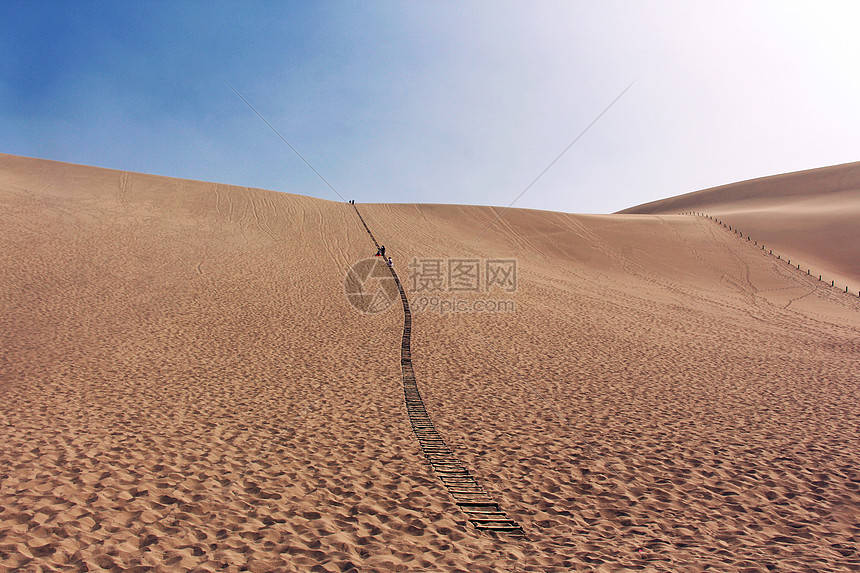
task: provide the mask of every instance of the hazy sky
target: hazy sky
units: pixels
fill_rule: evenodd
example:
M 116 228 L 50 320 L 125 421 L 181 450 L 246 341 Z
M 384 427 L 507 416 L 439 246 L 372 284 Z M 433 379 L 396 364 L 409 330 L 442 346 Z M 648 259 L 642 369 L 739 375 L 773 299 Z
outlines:
M 753 177 L 860 160 L 860 2 L 595 1 L 449 2 L 45 2 L 12 0 L 0 4 L 0 152 L 339 199 L 226 85 L 233 85 L 345 198 L 365 202 L 432 202 L 507 205 L 633 81 L 631 89 L 518 201 L 515 206 L 574 212 L 608 213 L 639 203 Z

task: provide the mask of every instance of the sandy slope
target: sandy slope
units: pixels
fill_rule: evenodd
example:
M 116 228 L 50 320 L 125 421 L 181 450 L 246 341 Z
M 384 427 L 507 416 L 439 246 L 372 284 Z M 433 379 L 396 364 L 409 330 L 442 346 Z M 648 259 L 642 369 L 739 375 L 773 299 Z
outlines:
M 360 315 L 348 305 L 341 285 L 349 264 L 371 253 L 369 238 L 348 205 L 265 191 L 170 179 L 0 155 L 0 467 L 0 569 L 116 569 L 153 566 L 166 570 L 416 571 L 717 570 L 850 571 L 860 567 L 860 406 L 858 400 L 860 301 L 796 272 L 707 220 L 683 216 L 578 216 L 513 209 L 478 241 L 473 240 L 496 212 L 475 206 L 358 205 L 366 220 L 393 257 L 414 308 L 412 352 L 418 382 L 437 427 L 484 486 L 527 531 L 527 539 L 497 538 L 471 530 L 423 459 L 405 416 L 399 368 L 401 312 Z M 517 292 L 424 292 L 409 277 L 412 258 L 517 259 Z M 513 300 L 514 313 L 432 313 L 434 298 Z
M 702 212 L 716 217 L 778 253 L 812 271 L 851 289 L 856 295 L 860 289 L 860 175 L 860 162 L 756 179 L 713 188 L 649 203 L 627 209 L 620 213 L 661 214 L 688 212 Z

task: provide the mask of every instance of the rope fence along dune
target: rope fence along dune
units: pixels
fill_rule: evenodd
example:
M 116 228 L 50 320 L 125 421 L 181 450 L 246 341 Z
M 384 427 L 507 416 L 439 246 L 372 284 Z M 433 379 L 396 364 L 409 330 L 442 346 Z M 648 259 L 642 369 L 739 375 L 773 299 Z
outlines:
M 522 527 L 508 516 L 471 474 L 446 443 L 429 416 L 418 388 L 411 358 L 411 312 L 405 291 L 393 266 L 388 265 L 398 288 L 404 313 L 404 324 L 401 345 L 401 364 L 403 385 L 406 407 L 413 431 L 428 462 L 459 508 L 476 529 L 491 532 L 524 535 Z M 377 249 L 379 244 L 354 203 L 352 206 Z
M 691 215 L 703 217 L 738 235 L 742 238 L 746 236 L 748 242 L 753 242 L 754 246 L 761 246 L 762 251 L 767 251 L 769 255 L 775 256 L 777 260 L 784 260 L 789 266 L 796 267 L 797 270 L 802 272 L 801 265 L 796 263 L 792 264 L 790 258 L 783 259 L 781 254 L 774 254 L 773 249 L 767 249 L 763 242 L 761 245 L 749 235 L 746 235 L 735 227 L 727 224 L 715 217 L 701 212 L 683 212 L 679 215 Z M 844 291 L 839 287 L 840 291 L 853 296 L 853 291 L 851 291 L 848 285 L 845 284 Z M 807 268 L 806 275 L 815 276 L 810 268 Z M 823 274 L 819 274 L 818 279 L 821 282 L 828 282 L 823 279 Z M 830 286 L 836 288 L 835 280 L 830 280 Z M 858 297 L 860 297 L 860 290 L 858 290 Z

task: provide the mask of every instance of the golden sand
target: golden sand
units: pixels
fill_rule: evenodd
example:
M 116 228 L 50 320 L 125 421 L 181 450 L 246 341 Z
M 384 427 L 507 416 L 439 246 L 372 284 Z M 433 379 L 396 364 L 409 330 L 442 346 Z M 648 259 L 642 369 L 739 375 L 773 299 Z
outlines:
M 398 303 L 376 315 L 356 312 L 343 292 L 350 265 L 373 254 L 373 246 L 351 206 L 307 197 L 0 155 L 0 555 L 0 570 L 397 571 L 848 571 L 860 569 L 860 361 L 860 300 L 784 263 L 706 218 L 673 214 L 584 216 L 514 209 L 475 241 L 500 210 L 483 207 L 424 205 L 358 205 L 369 227 L 392 256 L 413 308 L 412 359 L 419 389 L 437 430 L 488 493 L 525 529 L 525 538 L 475 531 L 423 457 L 406 414 L 399 360 L 403 315 Z M 783 229 L 785 204 L 761 190 L 755 218 L 740 200 L 736 224 L 763 235 L 778 229 L 786 245 L 825 269 L 852 278 L 857 259 L 811 240 L 820 233 L 852 237 L 857 225 L 835 214 L 857 209 L 856 194 L 825 193 L 815 232 L 798 224 Z M 412 260 L 517 260 L 516 291 L 430 292 L 409 279 Z M 513 312 L 438 312 L 442 300 L 513 300 Z M 712 213 L 730 219 L 731 205 L 726 202 Z
M 749 237 L 774 255 L 801 265 L 801 271 L 810 270 L 812 275 L 821 275 L 826 282 L 834 281 L 843 289 L 846 285 L 856 295 L 860 290 L 860 176 L 859 162 L 744 181 L 666 199 L 626 209 L 620 213 L 657 214 L 687 212 L 705 213 Z

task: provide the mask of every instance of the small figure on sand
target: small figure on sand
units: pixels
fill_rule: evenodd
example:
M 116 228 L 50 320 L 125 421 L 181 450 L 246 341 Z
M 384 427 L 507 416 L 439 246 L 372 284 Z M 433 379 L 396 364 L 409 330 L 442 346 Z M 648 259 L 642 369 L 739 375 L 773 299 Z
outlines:
M 375 256 L 379 256 L 383 257 L 384 260 L 385 256 L 385 249 L 384 245 L 378 247 L 378 250 Z
M 387 263 L 389 267 L 393 267 L 393 262 L 391 257 L 388 257 Z

